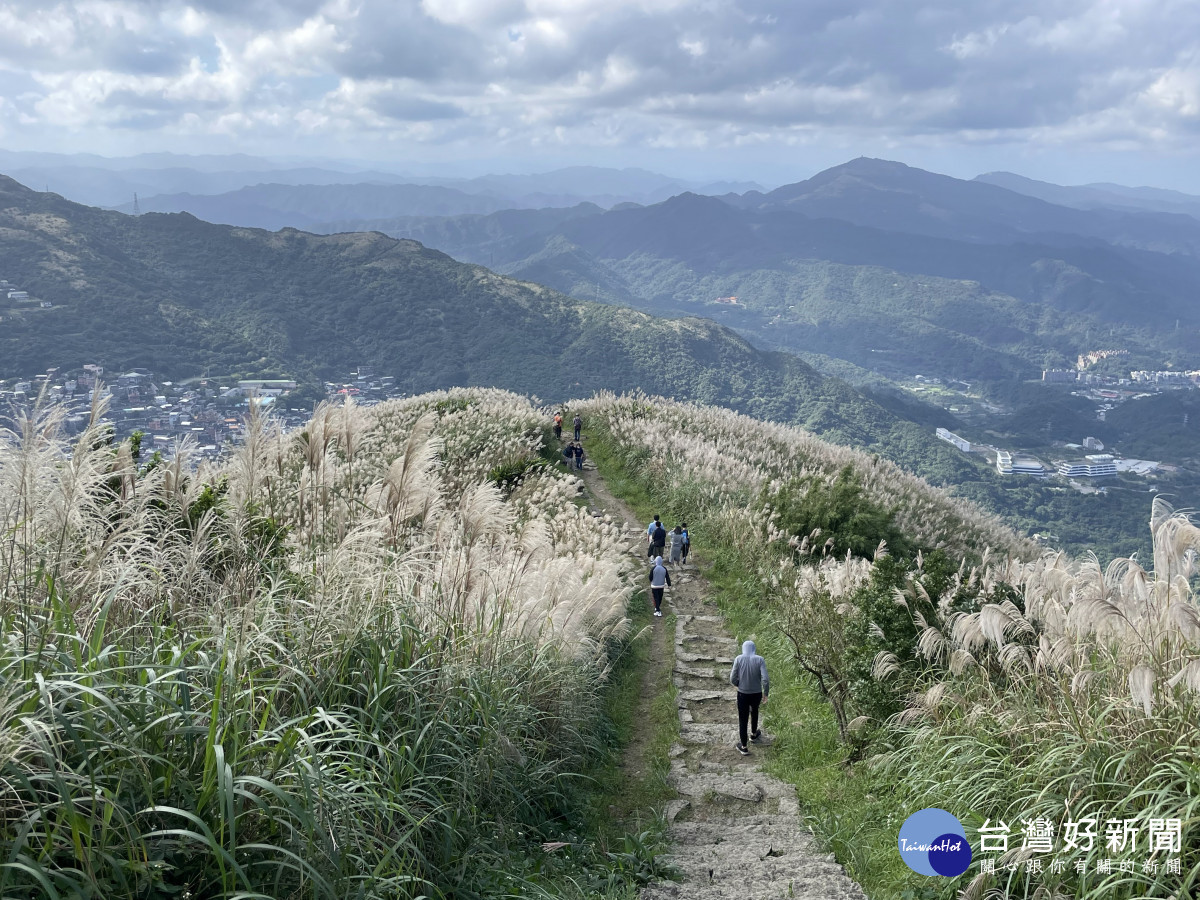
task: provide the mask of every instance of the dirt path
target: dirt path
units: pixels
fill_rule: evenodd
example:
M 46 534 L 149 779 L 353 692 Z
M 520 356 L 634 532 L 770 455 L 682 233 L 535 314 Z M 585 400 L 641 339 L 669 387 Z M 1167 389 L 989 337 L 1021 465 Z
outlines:
M 668 619 L 655 619 L 650 645 L 649 660 L 643 675 L 634 721 L 639 724 L 623 755 L 622 770 L 631 779 L 640 781 L 647 777 L 651 766 L 649 746 L 652 738 L 651 718 L 651 706 L 656 696 L 661 693 L 661 687 L 671 675 L 674 658 L 665 623 Z M 582 474 L 591 498 L 593 511 L 606 513 L 619 523 L 624 522 L 629 540 L 630 553 L 637 558 L 641 566 L 646 567 L 644 527 L 638 524 L 632 510 L 612 493 L 589 461 Z
M 641 891 L 640 900 L 744 898 L 809 898 L 813 900 L 865 900 L 865 895 L 828 853 L 821 852 L 800 819 L 794 788 L 762 772 L 763 757 L 769 752 L 770 735 L 745 758 L 737 750 L 736 691 L 728 682 L 728 672 L 738 647 L 719 614 L 708 583 L 695 562 L 672 570 L 673 587 L 667 591 L 663 611 L 675 614 L 674 635 L 668 634 L 667 619 L 656 619 L 654 663 L 649 668 L 641 702 L 648 705 L 668 670 L 679 692 L 680 742 L 672 747 L 670 782 L 679 795 L 666 809 L 673 846 L 669 859 L 684 875 L 681 882 L 660 882 Z M 636 520 L 627 506 L 612 495 L 597 472 L 589 468 L 583 477 L 598 508 L 628 523 L 632 553 L 640 553 L 644 563 L 644 524 Z M 638 740 L 627 751 L 631 766 L 637 766 Z M 644 759 L 645 736 L 639 745 Z

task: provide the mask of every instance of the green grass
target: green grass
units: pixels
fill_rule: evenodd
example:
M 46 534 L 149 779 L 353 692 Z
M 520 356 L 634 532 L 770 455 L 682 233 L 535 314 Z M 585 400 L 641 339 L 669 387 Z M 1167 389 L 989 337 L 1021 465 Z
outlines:
M 906 815 L 896 795 L 895 787 L 880 778 L 867 762 L 851 760 L 851 748 L 839 741 L 837 725 L 831 707 L 819 694 L 812 679 L 792 663 L 790 645 L 762 607 L 754 589 L 757 579 L 743 568 L 735 554 L 717 550 L 705 574 L 713 585 L 718 605 L 737 641 L 754 640 L 760 654 L 767 658 L 771 677 L 771 696 L 763 708 L 765 728 L 776 737 L 767 756 L 766 772 L 796 786 L 802 814 L 823 847 L 833 854 L 870 897 L 889 898 L 907 895 L 920 898 L 930 883 L 907 868 L 896 850 L 897 833 Z
M 625 465 L 603 434 L 590 434 L 586 449 L 589 456 L 596 465 L 610 491 L 633 509 L 639 520 L 649 522 L 655 514 L 663 514 L 656 504 L 660 502 L 647 490 L 643 481 Z M 599 430 L 593 425 L 594 432 Z
M 546 888 L 546 898 L 570 900 L 601 897 L 605 900 L 635 900 L 639 885 L 656 878 L 670 878 L 675 873 L 658 860 L 667 846 L 666 823 L 661 810 L 676 794 L 667 781 L 670 763 L 669 748 L 679 735 L 674 686 L 653 696 L 645 721 L 639 721 L 644 679 L 652 661 L 653 620 L 644 591 L 635 594 L 630 610 L 633 638 L 625 643 L 611 673 L 603 698 L 604 715 L 614 737 L 608 754 L 598 766 L 589 792 L 587 821 L 580 831 L 581 839 L 593 844 L 595 854 L 613 868 L 610 883 L 588 886 L 569 878 Z M 640 749 L 644 756 L 640 770 L 634 775 L 626 757 L 639 736 L 646 738 Z M 673 628 L 673 617 L 663 620 L 664 627 Z
M 707 563 L 704 573 L 715 589 L 714 596 L 737 642 L 752 638 L 769 664 L 772 681 L 770 699 L 763 708 L 765 726 L 777 737 L 767 757 L 767 772 L 796 786 L 802 814 L 821 844 L 834 855 L 871 898 L 938 897 L 944 894 L 930 887 L 928 880 L 909 871 L 896 850 L 896 836 L 905 815 L 892 785 L 886 783 L 864 762 L 851 762 L 849 748 L 839 742 L 834 714 L 811 680 L 791 662 L 791 650 L 763 606 L 760 578 L 747 568 L 743 555 L 718 545 L 702 527 L 693 544 L 694 555 Z M 647 520 L 655 513 L 700 521 L 699 510 L 674 509 L 669 486 L 654 492 L 599 433 L 590 440 L 589 451 L 611 491 Z
M 678 717 L 676 707 L 676 690 L 669 678 L 670 666 L 654 674 L 653 681 L 665 676 L 666 685 L 655 684 L 656 693 L 648 704 L 648 715 L 641 722 L 643 681 L 649 667 L 654 664 L 652 656 L 653 627 L 661 627 L 672 633 L 674 616 L 665 618 L 659 623 L 653 618 L 643 590 L 634 595 L 630 613 L 635 638 L 629 642 L 611 676 L 605 699 L 605 712 L 615 732 L 617 749 L 598 776 L 594 806 L 600 813 L 601 830 L 610 834 L 624 834 L 629 829 L 661 828 L 660 814 L 664 805 L 677 795 L 667 782 L 670 761 L 669 749 L 678 737 Z M 630 777 L 628 768 L 621 765 L 623 756 L 638 737 L 643 737 L 644 771 L 637 777 Z

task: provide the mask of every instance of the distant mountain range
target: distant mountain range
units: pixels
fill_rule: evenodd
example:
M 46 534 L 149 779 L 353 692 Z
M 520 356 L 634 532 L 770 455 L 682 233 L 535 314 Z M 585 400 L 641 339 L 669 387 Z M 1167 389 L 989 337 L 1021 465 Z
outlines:
M 978 176 L 975 180 L 994 185 L 1064 206 L 1082 209 L 1113 209 L 1182 214 L 1200 219 L 1200 197 L 1176 191 L 1147 187 L 1128 187 L 1116 184 L 1100 183 L 1066 187 L 1031 179 L 1008 172 L 995 172 Z
M 1127 349 L 1130 368 L 1200 367 L 1200 220 L 1187 213 L 1200 199 L 1168 191 L 1100 185 L 1060 187 L 997 172 L 968 182 L 883 160 L 861 158 L 767 192 L 738 185 L 707 185 L 712 194 L 680 190 L 684 182 L 644 170 L 576 167 L 536 176 L 512 175 L 386 183 L 409 176 L 294 168 L 294 177 L 378 177 L 376 183 L 257 184 L 222 193 L 139 197 L 139 211 L 188 211 L 208 221 L 271 229 L 294 227 L 321 233 L 372 231 L 413 239 L 456 257 L 576 296 L 660 313 L 709 316 L 765 347 L 798 353 L 825 369 L 869 381 L 922 373 L 975 381 L 1035 378 L 1042 368 L 1070 366 L 1081 352 L 1107 348 Z M 163 165 L 193 159 L 165 157 L 92 167 L 114 176 L 174 178 L 186 167 Z M 212 185 L 238 172 L 220 169 L 220 158 L 197 158 L 191 176 Z M 278 174 L 245 157 L 240 176 L 271 177 Z M 81 175 L 88 158 L 52 161 Z
M 977 468 L 923 428 L 903 420 L 836 379 L 825 378 L 791 355 L 759 351 L 728 329 L 705 319 L 656 317 L 627 308 L 576 300 L 550 289 L 498 275 L 415 243 L 374 233 L 321 236 L 288 229 L 276 233 L 207 223 L 186 214 L 147 214 L 135 217 L 74 204 L 53 194 L 34 192 L 0 175 L 0 253 L 6 278 L 54 307 L 0 310 L 0 377 L 32 374 L 53 365 L 71 368 L 95 361 L 115 371 L 140 366 L 176 378 L 205 374 L 285 374 L 307 380 L 337 376 L 364 362 L 396 378 L 398 386 L 413 393 L 458 385 L 500 386 L 551 400 L 591 394 L 594 390 L 637 390 L 724 405 L 764 417 L 803 424 L 835 440 L 876 449 L 941 479 Z
M 594 206 L 452 217 L 406 217 L 325 223 L 320 230 L 376 229 L 438 247 L 449 254 L 580 296 L 658 311 L 708 315 L 762 344 L 893 376 L 925 373 L 976 381 L 1036 377 L 1043 367 L 1070 366 L 1081 351 L 1107 347 L 1129 349 L 1131 368 L 1200 364 L 1200 221 L 1178 213 L 1063 206 L 989 183 L 956 179 L 881 160 L 859 159 L 774 191 L 708 197 L 685 193 L 659 204 L 606 211 Z
M 89 154 L 63 155 L 0 150 L 0 170 L 32 189 L 52 191 L 80 203 L 132 212 L 135 193 L 140 211 L 188 212 L 210 221 L 256 227 L 305 227 L 304 210 L 314 211 L 311 221 L 324 222 L 346 215 L 360 219 L 380 216 L 445 214 L 450 215 L 514 208 L 564 207 L 590 201 L 606 208 L 623 203 L 655 203 L 687 190 L 712 195 L 763 189 L 753 182 L 705 182 L 676 178 L 641 169 L 574 166 L 537 174 L 493 174 L 472 178 L 426 177 L 380 169 L 336 164 L 287 165 L 240 154 L 225 156 L 189 156 L 170 154 L 146 154 L 117 160 Z M 390 193 L 391 205 L 381 212 L 377 202 L 355 207 L 356 200 L 382 184 L 443 188 L 438 202 L 422 202 L 420 192 Z M 336 185 L 342 190 L 312 191 Z

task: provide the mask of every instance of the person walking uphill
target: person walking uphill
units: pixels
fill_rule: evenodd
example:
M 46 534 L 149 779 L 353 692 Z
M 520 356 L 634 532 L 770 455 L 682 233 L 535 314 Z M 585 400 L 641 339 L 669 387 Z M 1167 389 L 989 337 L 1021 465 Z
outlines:
M 582 420 L 580 415 L 576 414 L 573 419 L 574 437 L 574 441 L 581 441 L 581 436 Z
M 661 606 L 665 587 L 671 585 L 670 575 L 663 563 L 662 556 L 656 556 L 649 574 L 649 578 L 654 606 L 653 616 L 662 617 Z
M 737 702 L 739 729 L 738 751 L 743 755 L 749 755 L 747 728 L 748 718 L 750 727 L 749 742 L 760 743 L 763 734 L 758 726 L 760 704 L 767 700 L 769 692 L 769 678 L 765 660 L 756 653 L 756 647 L 754 641 L 746 640 L 742 646 L 742 652 L 733 662 L 729 680 L 737 689 Z

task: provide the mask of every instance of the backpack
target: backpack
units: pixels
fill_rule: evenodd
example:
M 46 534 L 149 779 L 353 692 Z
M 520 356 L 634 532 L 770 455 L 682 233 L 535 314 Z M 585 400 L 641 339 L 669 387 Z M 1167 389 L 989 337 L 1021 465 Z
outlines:
M 653 531 L 652 544 L 657 545 L 661 545 L 665 544 L 666 538 L 666 530 L 661 524 Z

